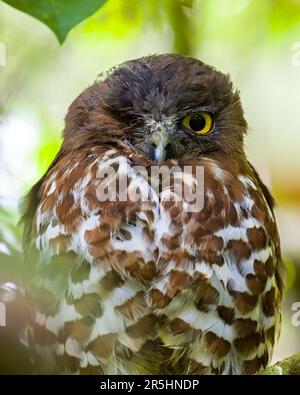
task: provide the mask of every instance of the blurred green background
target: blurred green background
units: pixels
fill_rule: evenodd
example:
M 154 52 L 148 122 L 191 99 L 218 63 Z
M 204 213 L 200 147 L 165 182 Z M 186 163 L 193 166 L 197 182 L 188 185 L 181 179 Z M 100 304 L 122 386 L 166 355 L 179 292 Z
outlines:
M 20 228 L 16 226 L 18 218 L 18 201 L 35 181 L 41 177 L 60 146 L 60 134 L 63 127 L 63 119 L 72 100 L 101 74 L 113 66 L 127 60 L 154 53 L 175 52 L 194 56 L 231 75 L 235 85 L 240 89 L 245 112 L 250 128 L 246 146 L 249 157 L 258 170 L 266 184 L 271 187 L 277 202 L 277 215 L 283 254 L 288 266 L 288 281 L 284 307 L 284 317 L 281 337 L 274 354 L 275 361 L 300 351 L 300 326 L 296 327 L 291 324 L 293 303 L 300 301 L 300 49 L 300 0 L 163 0 L 135 1 L 109 0 L 102 8 L 71 31 L 61 47 L 53 33 L 39 21 L 0 2 L 0 45 L 6 46 L 6 66 L 0 66 L 0 230 L 5 241 L 18 248 L 20 244 Z M 5 248 L 0 238 L 0 250 Z

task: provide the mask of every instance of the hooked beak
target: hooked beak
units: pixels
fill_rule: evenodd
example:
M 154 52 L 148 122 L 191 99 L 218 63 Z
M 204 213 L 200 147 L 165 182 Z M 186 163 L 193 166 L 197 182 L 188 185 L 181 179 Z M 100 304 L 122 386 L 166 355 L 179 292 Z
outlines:
M 163 126 L 158 126 L 153 134 L 151 138 L 152 145 L 154 150 L 153 154 L 154 160 L 160 163 L 166 160 L 168 148 L 170 147 L 170 137 L 166 130 Z

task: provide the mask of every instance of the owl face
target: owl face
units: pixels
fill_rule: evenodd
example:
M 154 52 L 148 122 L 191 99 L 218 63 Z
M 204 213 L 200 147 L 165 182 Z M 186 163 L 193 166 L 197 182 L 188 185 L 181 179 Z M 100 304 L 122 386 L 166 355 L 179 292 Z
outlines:
M 220 150 L 232 155 L 243 155 L 243 138 L 247 126 L 245 122 L 238 92 L 233 91 L 229 77 L 196 59 L 175 55 L 155 55 L 127 62 L 118 67 L 103 81 L 97 82 L 83 93 L 72 105 L 66 120 L 65 137 L 79 130 L 88 139 L 92 131 L 121 142 L 134 149 L 151 161 L 161 162 L 171 159 L 181 160 L 195 158 L 211 151 Z

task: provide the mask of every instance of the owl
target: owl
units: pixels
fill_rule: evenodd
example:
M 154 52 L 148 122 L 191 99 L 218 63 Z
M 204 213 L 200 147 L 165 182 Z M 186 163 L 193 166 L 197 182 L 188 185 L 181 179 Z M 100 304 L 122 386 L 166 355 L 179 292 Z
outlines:
M 239 95 L 228 76 L 196 59 L 172 54 L 145 57 L 122 64 L 89 87 L 72 103 L 65 119 L 62 146 L 46 173 L 26 197 L 23 213 L 25 261 L 31 274 L 26 289 L 30 314 L 23 334 L 39 372 L 89 374 L 254 374 L 269 364 L 280 326 L 284 272 L 276 223 L 273 210 L 273 198 L 246 156 L 243 143 L 247 130 Z M 200 189 L 198 204 L 182 193 L 178 185 L 195 197 Z

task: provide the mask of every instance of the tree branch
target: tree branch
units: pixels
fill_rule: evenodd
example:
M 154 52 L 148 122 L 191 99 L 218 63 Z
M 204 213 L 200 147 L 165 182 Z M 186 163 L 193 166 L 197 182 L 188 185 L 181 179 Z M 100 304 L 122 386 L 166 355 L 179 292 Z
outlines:
M 298 353 L 294 355 L 267 368 L 263 371 L 258 374 L 263 375 L 300 375 L 300 353 Z
M 174 34 L 173 51 L 179 54 L 191 56 L 193 53 L 193 48 L 192 41 L 193 37 L 192 30 L 192 22 L 190 18 L 186 14 L 183 8 L 185 4 L 182 0 L 169 0 L 167 16 L 169 20 L 169 22 Z M 191 3 L 190 6 L 192 6 L 192 2 L 188 2 Z

